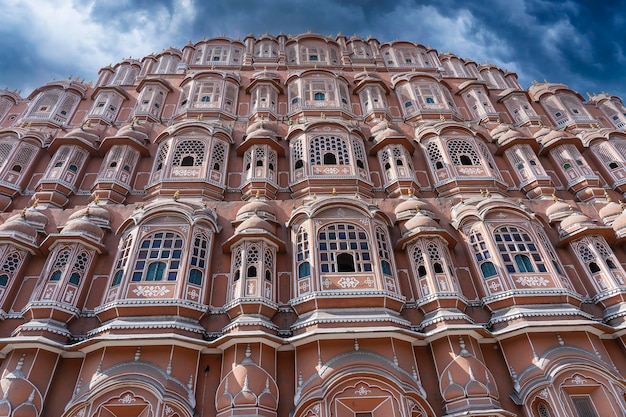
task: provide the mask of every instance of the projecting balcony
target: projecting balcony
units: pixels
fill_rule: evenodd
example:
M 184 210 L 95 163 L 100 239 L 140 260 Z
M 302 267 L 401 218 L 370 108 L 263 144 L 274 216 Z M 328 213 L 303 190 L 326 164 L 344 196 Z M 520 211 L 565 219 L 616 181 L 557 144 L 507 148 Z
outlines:
M 455 109 L 451 109 L 445 104 L 428 103 L 418 106 L 413 105 L 404 108 L 405 118 L 409 121 L 428 119 L 433 119 L 442 118 L 451 119 L 459 121 L 463 120 L 459 112 Z

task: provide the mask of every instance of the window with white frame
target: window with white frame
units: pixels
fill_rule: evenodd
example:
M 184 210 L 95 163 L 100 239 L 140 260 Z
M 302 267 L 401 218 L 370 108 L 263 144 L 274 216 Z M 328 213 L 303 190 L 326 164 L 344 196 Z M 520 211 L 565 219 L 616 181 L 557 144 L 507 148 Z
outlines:
M 128 64 L 123 64 L 116 68 L 115 75 L 112 80 L 110 84 L 115 85 L 133 85 L 136 79 L 139 72 L 139 68 L 137 66 Z
M 510 273 L 543 273 L 547 272 L 547 268 L 534 238 L 528 231 L 519 226 L 508 225 L 499 227 L 494 230 L 494 237 L 495 243 L 503 263 L 504 268 Z
M 103 91 L 98 94 L 89 115 L 99 117 L 107 121 L 112 122 L 115 120 L 123 102 L 123 97 L 112 91 Z
M 296 80 L 289 83 L 288 90 L 290 107 L 290 111 L 294 111 L 302 108 L 318 108 L 322 107 L 329 108 L 335 108 L 339 107 L 350 111 L 350 105 L 348 89 L 346 84 L 341 80 L 314 76 Z
M 322 227 L 318 234 L 318 243 L 320 270 L 323 273 L 360 272 L 373 272 L 371 254 L 370 241 L 368 235 L 361 227 L 349 223 L 345 224 L 341 223 L 339 224 L 332 224 Z
M 129 184 L 139 158 L 139 151 L 128 145 L 114 145 L 107 153 L 99 172 L 97 181 L 113 181 L 120 182 L 127 185 Z
M 87 151 L 75 145 L 62 145 L 56 151 L 42 179 L 43 180 L 53 180 L 60 181 L 73 187 L 86 161 L 88 155 Z
M 305 278 L 311 276 L 311 256 L 310 241 L 308 236 L 308 232 L 305 227 L 300 227 L 297 234 L 296 239 L 296 271 L 298 279 Z
M 277 153 L 267 145 L 255 145 L 246 151 L 244 158 L 244 177 L 247 179 L 257 178 L 258 179 L 266 179 L 274 182 L 276 178 L 276 173 Z
M 150 234 L 142 239 L 138 248 L 131 273 L 131 282 L 148 281 L 176 281 L 178 277 L 178 272 L 181 268 L 181 259 L 183 258 L 184 248 L 183 237 L 176 232 L 161 231 Z
M 164 54 L 159 57 L 156 68 L 153 72 L 157 74 L 172 74 L 176 72 L 180 59 L 179 57 L 174 55 L 168 54 Z
M 378 85 L 370 85 L 363 88 L 359 93 L 359 97 L 361 104 L 363 113 L 366 114 L 373 111 L 378 110 L 387 110 L 387 105 L 384 92 L 382 88 Z
M 163 106 L 168 92 L 163 88 L 157 85 L 153 85 L 147 84 L 142 90 L 136 106 L 135 114 L 149 114 L 157 118 L 160 117 Z
M 447 244 L 440 237 L 425 237 L 417 240 L 409 250 L 410 255 L 419 290 L 422 297 L 435 293 L 448 293 L 458 291 L 458 285 L 454 276 L 452 265 Z
M 6 97 L 0 96 L 0 121 L 2 121 L 12 107 L 13 107 L 14 103 L 13 101 Z
M 256 42 L 254 49 L 254 58 L 276 58 L 278 54 L 279 47 L 278 43 L 272 40 L 261 40 Z
M 11 245 L 2 245 L 0 248 L 0 258 L 1 262 L 0 267 L 0 296 L 4 294 L 4 290 L 16 276 L 27 256 L 26 251 L 17 248 Z
M 350 154 L 347 142 L 345 139 L 335 136 L 318 136 L 310 141 L 309 151 L 310 163 L 312 165 L 346 165 L 350 163 Z

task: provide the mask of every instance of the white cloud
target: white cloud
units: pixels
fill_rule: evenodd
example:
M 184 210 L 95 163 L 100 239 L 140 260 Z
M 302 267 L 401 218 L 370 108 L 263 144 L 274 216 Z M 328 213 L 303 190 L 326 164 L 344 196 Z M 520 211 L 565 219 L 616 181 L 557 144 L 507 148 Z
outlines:
M 4 0 L 0 4 L 5 12 L 4 19 L 5 31 L 10 28 L 20 34 L 26 48 L 32 48 L 32 51 L 24 51 L 43 61 L 52 64 L 56 67 L 70 67 L 88 77 L 96 77 L 99 69 L 106 64 L 118 62 L 128 56 L 141 57 L 163 49 L 193 21 L 194 11 L 192 3 L 188 0 L 176 2 L 172 14 L 165 8 L 156 6 L 150 8 L 128 11 L 122 16 L 124 24 L 111 20 L 102 22 L 91 19 L 90 11 L 93 6 L 94 1 L 61 2 L 42 0 L 21 1 L 17 0 Z

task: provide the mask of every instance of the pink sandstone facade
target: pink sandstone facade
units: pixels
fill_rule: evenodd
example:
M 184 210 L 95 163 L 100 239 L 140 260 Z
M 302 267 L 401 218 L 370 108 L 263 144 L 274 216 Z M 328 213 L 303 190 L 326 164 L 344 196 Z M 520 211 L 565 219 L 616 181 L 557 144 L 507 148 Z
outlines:
M 626 215 L 619 201 L 626 193 L 626 110 L 620 98 L 606 94 L 584 97 L 560 83 L 534 83 L 525 91 L 514 73 L 409 42 L 381 43 L 373 38 L 309 35 L 247 37 L 242 41 L 219 37 L 103 68 L 94 84 L 75 79 L 49 82 L 26 97 L 0 90 L 0 416 L 127 417 L 413 417 L 464 416 L 593 417 L 626 415 Z

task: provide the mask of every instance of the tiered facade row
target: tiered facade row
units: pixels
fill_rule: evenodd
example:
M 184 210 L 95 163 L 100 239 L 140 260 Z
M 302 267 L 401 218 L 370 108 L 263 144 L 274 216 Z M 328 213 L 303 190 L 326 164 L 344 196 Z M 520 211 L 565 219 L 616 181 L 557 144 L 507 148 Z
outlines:
M 409 42 L 311 34 L 247 37 L 242 41 L 219 37 L 103 68 L 95 84 L 73 79 L 53 81 L 25 96 L 0 90 L 0 416 L 130 417 L 389 417 L 482 416 L 579 417 L 626 415 L 626 250 L 626 216 L 620 201 L 626 194 L 626 110 L 620 98 L 605 93 L 584 98 L 566 86 L 545 81 L 523 89 L 514 73 Z

